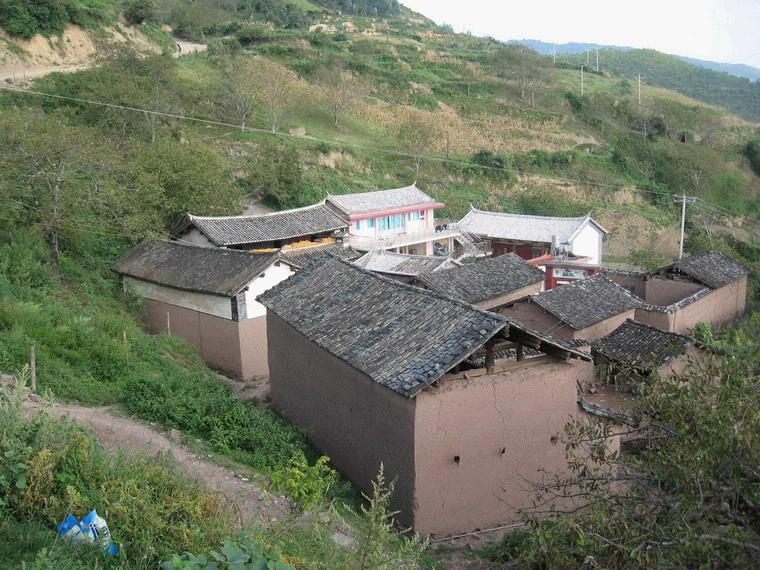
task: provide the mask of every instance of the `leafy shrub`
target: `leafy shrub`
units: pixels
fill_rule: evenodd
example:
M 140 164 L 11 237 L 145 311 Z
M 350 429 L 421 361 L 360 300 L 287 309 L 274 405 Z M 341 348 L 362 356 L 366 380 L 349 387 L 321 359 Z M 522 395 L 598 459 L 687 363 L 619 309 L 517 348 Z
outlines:
M 324 154 L 328 154 L 332 149 L 332 146 L 327 142 L 321 142 L 317 145 L 317 149 L 320 153 Z
M 42 412 L 26 418 L 20 406 L 26 397 L 26 389 L 19 384 L 13 387 L 0 387 L 0 503 L 6 513 L 21 521 L 34 521 L 53 527 L 67 512 L 84 513 L 94 508 L 106 515 L 115 540 L 122 545 L 123 556 L 130 561 L 156 562 L 177 549 L 202 550 L 217 542 L 229 531 L 231 519 L 219 497 L 189 483 L 162 461 L 157 459 L 132 461 L 106 454 L 98 444 L 77 425 L 66 419 L 54 419 Z
M 311 466 L 302 452 L 296 452 L 288 463 L 273 472 L 270 479 L 273 487 L 287 494 L 297 511 L 305 511 L 316 507 L 325 497 L 328 491 L 337 479 L 337 473 L 328 464 L 330 459 L 325 456 L 321 457 Z
M 333 41 L 338 42 L 344 42 L 348 41 L 348 37 L 345 33 L 341 32 L 338 32 L 332 36 Z
M 502 154 L 495 153 L 489 150 L 481 150 L 472 155 L 471 159 L 473 163 L 482 166 L 493 169 L 505 169 L 509 168 L 509 158 Z
M 584 215 L 590 211 L 590 205 L 568 199 L 555 189 L 539 187 L 529 188 L 519 194 L 516 201 L 516 208 L 520 213 L 533 215 L 556 216 L 572 217 Z
M 128 23 L 134 25 L 138 25 L 143 23 L 152 21 L 156 18 L 157 10 L 156 5 L 154 0 L 129 0 L 124 11 L 124 15 Z
M 214 568 L 221 570 L 253 570 L 257 569 L 266 570 L 294 570 L 293 566 L 285 562 L 279 552 L 273 548 L 263 546 L 258 542 L 245 535 L 233 540 L 227 539 L 223 541 L 221 551 L 211 551 L 208 557 L 189 553 L 181 555 L 174 555 L 172 559 L 162 564 L 163 570 L 206 570 Z
M 760 140 L 753 140 L 748 142 L 744 150 L 745 155 L 749 161 L 752 168 L 757 175 L 760 176 Z
M 97 0 L 0 0 L 0 27 L 10 34 L 29 38 L 38 33 L 48 36 L 53 33 L 61 33 L 68 22 L 83 25 L 102 20 L 103 5 Z
M 692 334 L 696 340 L 705 344 L 711 344 L 714 338 L 713 333 L 712 327 L 707 323 L 703 322 L 698 322 L 694 328 Z

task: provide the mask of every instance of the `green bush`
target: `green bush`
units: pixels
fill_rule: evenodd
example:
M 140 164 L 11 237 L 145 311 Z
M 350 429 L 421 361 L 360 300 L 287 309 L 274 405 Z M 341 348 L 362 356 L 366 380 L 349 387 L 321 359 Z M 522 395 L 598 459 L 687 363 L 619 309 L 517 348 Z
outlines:
M 287 494 L 297 511 L 306 511 L 314 508 L 322 502 L 331 487 L 337 480 L 337 473 L 329 465 L 329 458 L 325 456 L 321 457 L 311 466 L 302 452 L 296 452 L 287 464 L 276 469 L 271 476 L 271 483 L 274 488 Z
M 213 568 L 221 570 L 243 570 L 247 569 L 276 570 L 294 570 L 294 567 L 284 561 L 281 555 L 276 549 L 263 546 L 258 542 L 245 535 L 233 541 L 229 539 L 223 541 L 221 551 L 211 551 L 209 556 L 197 555 L 186 553 L 182 555 L 174 555 L 172 559 L 161 565 L 164 570 L 207 570 Z
M 70 23 L 86 25 L 101 21 L 106 7 L 100 0 L 0 0 L 0 27 L 10 34 L 29 38 L 38 33 L 48 36 L 54 33 L 61 33 L 66 25 Z
M 69 512 L 82 516 L 93 508 L 106 515 L 114 541 L 121 545 L 123 561 L 152 565 L 176 550 L 205 550 L 228 533 L 232 522 L 225 505 L 218 496 L 189 483 L 163 460 L 129 460 L 108 454 L 78 425 L 67 419 L 55 419 L 42 412 L 26 417 L 20 407 L 26 396 L 26 389 L 19 385 L 0 388 L 0 509 L 14 520 L 33 522 L 47 526 L 52 536 L 55 532 L 54 526 Z
M 748 142 L 744 150 L 745 155 L 749 161 L 752 168 L 757 175 L 760 176 L 760 140 L 753 140 Z
M 124 15 L 128 23 L 133 25 L 137 25 L 156 20 L 157 8 L 154 0 L 129 0 L 124 10 Z

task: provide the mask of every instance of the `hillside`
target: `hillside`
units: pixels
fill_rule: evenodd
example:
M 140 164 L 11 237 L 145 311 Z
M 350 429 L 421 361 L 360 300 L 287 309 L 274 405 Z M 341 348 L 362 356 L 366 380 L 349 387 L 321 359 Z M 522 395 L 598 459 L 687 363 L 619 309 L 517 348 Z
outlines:
M 630 51 L 636 49 L 631 47 L 578 42 L 556 44 L 533 39 L 523 39 L 521 40 L 513 40 L 509 43 L 519 43 L 527 46 L 544 55 L 561 54 L 581 54 L 585 56 L 585 51 L 600 49 L 612 49 L 620 51 Z M 745 78 L 755 82 L 760 79 L 760 69 L 744 64 L 736 64 L 719 62 L 671 54 L 665 54 L 692 64 L 715 71 L 728 73 L 735 76 Z
M 578 70 L 516 47 L 449 31 L 389 0 L 344 1 L 310 0 L 215 2 L 173 0 L 130 20 L 118 8 L 155 5 L 142 2 L 101 2 L 111 8 L 98 13 L 74 11 L 50 24 L 35 23 L 28 38 L 6 31 L 0 43 L 15 65 L 57 66 L 33 59 L 30 43 L 45 50 L 45 57 L 84 68 L 36 77 L 0 76 L 0 356 L 0 373 L 21 371 L 35 345 L 39 388 L 58 399 L 108 407 L 177 433 L 192 450 L 292 497 L 295 512 L 278 522 L 251 531 L 258 542 L 282 552 L 299 568 L 357 568 L 362 552 L 371 558 L 365 568 L 412 568 L 431 565 L 420 544 L 393 534 L 383 502 L 371 515 L 362 515 L 356 490 L 339 478 L 297 430 L 263 402 L 238 400 L 232 381 L 205 367 L 191 346 L 169 335 L 147 335 L 139 325 L 140 302 L 120 289 L 109 267 L 122 253 L 144 237 L 166 237 L 178 213 L 238 214 L 251 203 L 277 209 L 315 203 L 326 195 L 416 184 L 446 205 L 439 218 L 459 219 L 471 206 L 545 215 L 594 215 L 609 231 L 604 262 L 645 269 L 677 257 L 681 194 L 697 197 L 686 217 L 687 252 L 721 249 L 757 269 L 759 265 L 760 142 L 756 125 L 722 109 L 649 82 L 642 86 L 642 107 L 631 79 L 609 72 L 585 74 L 582 96 Z M 63 504 L 82 510 L 97 501 L 131 505 L 112 513 L 113 530 L 131 541 L 122 560 L 106 567 L 144 568 L 185 550 L 204 554 L 238 529 L 216 498 L 183 484 L 169 464 L 122 463 L 62 424 L 47 419 L 24 422 L 16 412 L 3 415 L 0 443 L 23 455 L 0 474 L 0 498 L 11 506 L 0 513 L 0 544 L 16 544 L 27 534 L 35 538 L 13 555 L 37 568 L 55 567 L 59 553 L 48 536 Z M 16 464 L 30 465 L 51 499 L 40 505 L 7 481 L 22 480 Z M 753 321 L 729 338 L 748 352 L 756 326 Z M 173 37 L 207 46 L 203 53 L 177 52 Z M 80 61 L 65 39 L 73 30 L 88 47 Z M 80 475 L 89 483 L 79 496 L 71 490 Z M 2 393 L 0 411 L 11 408 L 12 397 Z M 110 30 L 133 39 L 120 43 Z M 0 0 L 2 9 L 19 2 Z M 141 504 L 151 519 L 140 518 Z

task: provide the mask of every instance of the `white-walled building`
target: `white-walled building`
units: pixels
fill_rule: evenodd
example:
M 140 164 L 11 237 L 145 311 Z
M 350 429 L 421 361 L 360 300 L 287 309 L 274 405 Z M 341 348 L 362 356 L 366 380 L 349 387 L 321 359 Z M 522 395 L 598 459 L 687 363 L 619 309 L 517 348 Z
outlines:
M 329 195 L 325 203 L 349 223 L 347 243 L 358 251 L 389 250 L 399 253 L 419 255 L 432 255 L 437 252 L 449 252 L 453 250 L 453 240 L 460 232 L 446 229 L 436 231 L 434 211 L 445 206 L 413 185 L 407 187 L 369 192 L 340 195 Z
M 491 241 L 493 257 L 511 252 L 527 260 L 531 260 L 552 252 L 553 247 L 574 255 L 579 258 L 588 258 L 588 265 L 600 266 L 602 260 L 603 246 L 603 238 L 608 232 L 589 215 L 578 217 L 558 217 L 526 215 L 480 210 L 473 207 L 457 225 L 459 230 Z

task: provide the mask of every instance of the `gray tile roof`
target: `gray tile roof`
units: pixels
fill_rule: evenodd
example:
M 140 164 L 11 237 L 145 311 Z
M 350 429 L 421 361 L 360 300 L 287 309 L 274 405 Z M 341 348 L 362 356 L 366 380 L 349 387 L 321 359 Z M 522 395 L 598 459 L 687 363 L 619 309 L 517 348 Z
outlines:
M 422 275 L 417 279 L 424 285 L 438 292 L 461 300 L 470 303 L 479 303 L 540 282 L 544 280 L 545 276 L 544 272 L 514 254 L 510 253 L 503 255 L 467 264 L 462 267 L 429 274 Z
M 261 295 L 258 299 L 271 311 L 319 346 L 365 374 L 379 384 L 407 397 L 413 397 L 479 348 L 489 339 L 506 326 L 507 319 L 500 315 L 481 310 L 464 303 L 387 278 L 357 267 L 330 254 L 304 267 L 300 272 Z
M 593 344 L 594 352 L 602 355 L 612 362 L 620 364 L 646 372 L 652 371 L 673 359 L 686 353 L 688 349 L 696 346 L 696 341 L 689 337 L 675 333 L 667 332 L 652 326 L 629 319 L 608 335 Z
M 407 187 L 358 193 L 338 195 L 329 195 L 326 200 L 346 214 L 357 214 L 396 208 L 402 208 L 414 205 L 432 205 L 438 202 L 413 184 Z
M 262 243 L 328 233 L 347 228 L 348 224 L 322 203 L 306 207 L 253 216 L 204 217 L 186 214 L 174 235 L 176 235 L 192 226 L 196 228 L 217 246 L 229 246 Z
M 367 253 L 355 261 L 355 265 L 374 272 L 402 276 L 415 276 L 425 273 L 430 273 L 460 266 L 460 263 L 450 258 L 438 256 L 427 256 L 403 254 L 380 250 L 376 250 Z
M 279 258 L 276 253 L 251 253 L 242 251 L 187 245 L 176 242 L 153 240 L 145 240 L 128 252 L 110 267 L 114 272 L 142 280 L 182 290 L 207 293 L 231 297 L 237 294 Z
M 302 247 L 280 250 L 285 259 L 292 262 L 299 267 L 302 267 L 309 262 L 322 256 L 327 253 L 332 253 L 343 259 L 351 261 L 360 257 L 361 253 L 349 246 L 345 246 L 342 244 L 333 242 L 328 244 Z
M 552 236 L 556 235 L 560 243 L 567 243 L 584 227 L 588 224 L 594 225 L 601 233 L 606 234 L 606 230 L 588 215 L 581 217 L 558 217 L 536 216 L 479 210 L 473 207 L 457 224 L 458 229 L 473 234 L 493 239 L 504 239 L 531 242 L 552 243 Z
M 745 276 L 751 271 L 748 267 L 719 251 L 709 251 L 703 253 L 692 255 L 665 266 L 654 271 L 654 273 L 673 273 L 685 275 L 713 289 L 724 286 Z
M 578 280 L 568 284 L 564 284 L 531 297 L 531 301 L 535 303 L 571 327 L 577 330 L 583 329 L 609 318 L 643 305 L 643 301 L 622 287 L 614 283 L 603 275 L 599 274 L 592 277 Z

